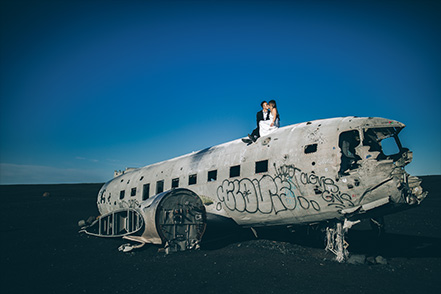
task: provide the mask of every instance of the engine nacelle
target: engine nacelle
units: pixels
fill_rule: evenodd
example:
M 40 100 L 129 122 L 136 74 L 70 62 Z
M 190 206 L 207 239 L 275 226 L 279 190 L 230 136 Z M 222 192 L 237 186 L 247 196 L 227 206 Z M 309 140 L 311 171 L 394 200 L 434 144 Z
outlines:
M 198 245 L 202 237 L 206 227 L 206 211 L 201 199 L 193 191 L 182 188 L 177 188 L 163 192 L 141 203 L 140 209 L 145 221 L 145 229 L 141 237 L 145 242 L 157 244 L 164 243 L 169 250 L 176 251 L 191 249 Z
M 179 188 L 166 191 L 156 195 L 142 202 L 139 207 L 118 209 L 102 215 L 93 223 L 88 227 L 81 230 L 88 234 L 101 237 L 122 237 L 125 239 L 141 243 L 142 244 L 131 248 L 139 247 L 146 243 L 161 244 L 165 244 L 166 252 L 175 251 L 180 251 L 197 248 L 205 231 L 207 218 L 205 208 L 202 201 L 197 194 L 190 190 L 183 188 Z

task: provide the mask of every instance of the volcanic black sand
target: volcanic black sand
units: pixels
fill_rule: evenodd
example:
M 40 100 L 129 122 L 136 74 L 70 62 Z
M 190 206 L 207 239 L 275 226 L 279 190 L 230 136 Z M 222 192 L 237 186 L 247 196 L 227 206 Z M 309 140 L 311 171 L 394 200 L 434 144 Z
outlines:
M 98 214 L 96 206 L 96 195 L 102 184 L 0 186 L 1 212 L 1 253 L 0 293 L 9 293 L 441 293 L 441 176 L 423 177 L 423 187 L 430 193 L 419 207 L 386 216 L 387 233 L 381 242 L 376 242 L 367 223 L 355 227 L 348 235 L 350 253 L 371 259 L 378 256 L 383 256 L 388 263 L 340 264 L 333 260 L 333 255 L 323 250 L 323 242 L 307 236 L 300 230 L 293 234 L 279 228 L 265 229 L 258 231 L 260 239 L 256 239 L 250 230 L 210 228 L 206 231 L 201 250 L 183 252 L 166 255 L 158 251 L 159 246 L 147 245 L 142 249 L 128 254 L 116 250 L 125 240 L 99 238 L 78 234 L 78 221 Z

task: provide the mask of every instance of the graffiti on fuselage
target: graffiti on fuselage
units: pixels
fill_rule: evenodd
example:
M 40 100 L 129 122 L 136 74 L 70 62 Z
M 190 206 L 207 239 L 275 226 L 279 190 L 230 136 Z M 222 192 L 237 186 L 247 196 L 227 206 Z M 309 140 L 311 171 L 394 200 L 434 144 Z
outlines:
M 303 172 L 298 168 L 293 165 L 283 165 L 278 167 L 274 164 L 275 172 L 274 176 L 268 175 L 264 175 L 259 179 L 253 179 L 245 178 L 233 180 L 224 180 L 221 185 L 217 188 L 217 210 L 224 208 L 233 211 L 252 213 L 260 212 L 264 214 L 277 213 L 283 211 L 299 209 L 320 211 L 321 207 L 319 203 L 341 209 L 348 207 L 354 206 L 350 195 L 341 192 L 339 187 L 335 183 L 333 179 L 323 176 L 319 177 L 313 172 L 309 173 Z M 314 194 L 307 197 L 303 196 L 300 192 L 300 187 L 305 188 L 313 188 Z M 306 187 L 311 185 L 315 187 Z
M 120 209 L 121 208 L 139 208 L 141 206 L 138 200 L 136 199 L 132 199 L 128 200 L 122 200 L 122 201 L 118 203 Z
M 119 208 L 138 208 L 140 207 L 140 203 L 138 199 L 130 199 L 128 200 L 115 201 L 114 200 L 113 205 L 118 207 Z M 105 195 L 106 191 L 104 188 L 104 190 L 100 192 L 99 200 L 97 204 L 102 205 L 112 206 L 112 200 L 111 193 L 108 193 L 108 194 L 107 198 Z
M 276 171 L 276 175 L 285 178 L 292 179 L 297 187 L 301 186 L 299 185 L 305 186 L 312 185 L 314 190 L 314 195 L 320 195 L 322 200 L 326 202 L 327 206 L 333 206 L 341 209 L 354 206 L 352 199 L 350 195 L 341 191 L 339 187 L 332 178 L 321 176 L 320 177 L 313 172 L 309 173 L 303 172 L 298 168 L 293 165 L 285 165 L 278 168 L 275 166 Z

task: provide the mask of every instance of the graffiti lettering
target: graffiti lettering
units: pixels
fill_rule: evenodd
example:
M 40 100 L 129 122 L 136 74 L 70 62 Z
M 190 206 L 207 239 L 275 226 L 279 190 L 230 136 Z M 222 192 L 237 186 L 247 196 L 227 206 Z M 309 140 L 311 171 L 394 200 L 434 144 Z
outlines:
M 260 180 L 244 178 L 239 180 L 224 180 L 222 184 L 217 190 L 217 195 L 219 202 L 216 209 L 220 210 L 223 207 L 229 210 L 233 211 L 253 213 L 259 212 L 264 214 L 277 213 L 284 211 L 296 209 L 298 201 L 299 203 L 299 208 L 306 209 L 313 209 L 320 212 L 320 206 L 315 200 L 311 200 L 306 198 L 298 199 L 295 191 L 298 189 L 292 180 L 297 169 L 294 167 L 285 165 L 276 170 L 276 176 L 264 175 Z
M 313 185 L 314 195 L 321 195 L 321 198 L 326 202 L 328 206 L 333 206 L 337 208 L 342 209 L 346 207 L 353 207 L 354 205 L 351 199 L 350 195 L 341 192 L 339 187 L 336 184 L 333 179 L 323 176 L 319 177 L 313 172 L 309 173 L 303 172 L 299 169 L 292 165 L 284 168 L 279 168 L 279 170 L 290 171 L 294 171 L 289 174 L 293 176 L 293 180 L 299 188 L 300 184 L 303 186 Z M 302 202 L 299 198 L 301 205 L 307 209 L 305 205 L 305 201 Z
M 131 199 L 127 201 L 124 200 L 118 203 L 120 209 L 121 208 L 138 208 L 140 207 L 140 203 L 135 199 Z
M 303 172 L 298 168 L 293 165 L 283 165 L 278 167 L 274 164 L 275 172 L 274 177 L 270 175 L 265 175 L 259 180 L 246 178 L 234 180 L 224 180 L 222 184 L 217 190 L 217 197 L 219 201 L 216 208 L 219 210 L 223 207 L 232 211 L 269 214 L 283 211 L 299 209 L 321 211 L 319 202 L 320 198 L 326 205 L 341 209 L 354 206 L 350 195 L 341 192 L 340 189 L 333 179 L 317 175 L 313 172 L 309 173 Z M 300 190 L 306 191 L 313 191 L 312 196 L 301 195 Z M 315 199 L 311 199 L 311 197 L 319 197 Z
M 334 206 L 342 209 L 348 206 L 353 208 L 354 204 L 351 200 L 351 196 L 345 193 L 339 193 L 341 192 L 335 193 L 331 193 L 328 191 L 324 191 L 322 195 L 323 201 L 324 199 L 327 203 L 328 201 L 328 206 Z

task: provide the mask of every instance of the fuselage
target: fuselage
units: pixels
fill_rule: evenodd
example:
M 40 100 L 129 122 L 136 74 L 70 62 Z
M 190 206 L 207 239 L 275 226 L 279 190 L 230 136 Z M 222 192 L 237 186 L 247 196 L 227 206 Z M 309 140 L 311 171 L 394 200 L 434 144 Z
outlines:
M 230 218 L 241 226 L 255 226 L 304 224 L 342 218 L 359 214 L 361 218 L 365 211 L 385 204 L 404 205 L 422 201 L 425 195 L 422 191 L 417 178 L 409 176 L 403 167 L 411 161 L 412 153 L 401 145 L 397 135 L 405 125 L 392 119 L 345 117 L 312 121 L 283 127 L 249 145 L 243 143 L 240 139 L 158 163 L 117 174 L 115 178 L 105 184 L 99 192 L 97 204 L 101 215 L 122 208 L 138 208 L 145 201 L 164 191 L 175 188 L 186 188 L 196 193 L 202 200 L 208 213 Z M 383 148 L 382 142 L 393 140 L 396 151 L 389 155 Z

